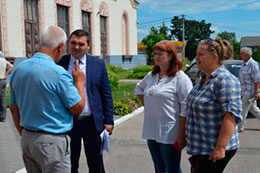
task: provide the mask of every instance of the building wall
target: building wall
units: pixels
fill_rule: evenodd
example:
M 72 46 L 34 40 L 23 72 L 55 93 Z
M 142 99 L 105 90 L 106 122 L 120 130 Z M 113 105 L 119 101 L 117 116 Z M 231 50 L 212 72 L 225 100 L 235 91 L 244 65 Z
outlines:
M 40 31 L 46 26 L 53 25 L 57 25 L 57 4 L 63 5 L 69 7 L 69 14 L 70 32 L 76 29 L 82 28 L 81 8 L 86 4 L 90 5 L 86 9 L 91 11 L 92 43 L 93 55 L 97 56 L 101 56 L 100 41 L 100 15 L 107 15 L 107 27 L 108 37 L 107 35 L 108 55 L 112 58 L 115 56 L 122 56 L 122 45 L 121 47 L 122 40 L 121 36 L 122 30 L 121 26 L 124 13 L 128 19 L 128 55 L 137 55 L 137 17 L 136 13 L 137 9 L 137 4 L 133 5 L 134 0 L 63 0 L 38 0 L 39 26 Z M 1 32 L 6 35 L 2 37 L 2 43 L 7 45 L 2 48 L 5 56 L 9 56 L 20 57 L 25 56 L 25 45 L 24 22 L 24 17 L 23 0 L 0 0 L 1 9 L 3 14 L 1 14 Z M 103 4 L 108 10 L 100 11 Z M 7 19 L 2 19 L 5 15 Z M 90 8 L 91 4 L 94 6 Z
M 15 1 L 5 0 L 6 4 L 6 23 L 3 23 L 3 25 L 6 25 L 6 29 L 4 32 L 5 35 L 6 33 L 6 40 L 4 40 L 3 44 L 7 44 L 7 50 L 4 50 L 4 55 L 12 56 L 16 57 L 17 56 L 23 56 L 24 54 L 23 46 L 22 30 L 22 21 L 20 20 L 22 12 L 20 7 L 21 5 L 20 1 Z

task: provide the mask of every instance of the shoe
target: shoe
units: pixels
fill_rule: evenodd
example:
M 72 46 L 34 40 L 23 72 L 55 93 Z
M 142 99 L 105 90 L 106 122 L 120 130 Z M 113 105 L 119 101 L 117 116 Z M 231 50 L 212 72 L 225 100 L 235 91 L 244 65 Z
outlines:
M 6 119 L 4 118 L 0 118 L 0 122 L 6 122 Z
M 238 131 L 239 133 L 244 132 L 244 127 L 242 127 L 238 129 Z

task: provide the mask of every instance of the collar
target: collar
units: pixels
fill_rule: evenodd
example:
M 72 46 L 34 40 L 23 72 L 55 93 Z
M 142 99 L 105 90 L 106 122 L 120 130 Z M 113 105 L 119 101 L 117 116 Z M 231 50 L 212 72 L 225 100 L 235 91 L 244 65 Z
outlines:
M 224 65 L 221 65 L 221 66 L 216 69 L 216 70 L 212 72 L 210 78 L 213 77 L 217 76 L 221 71 L 225 70 Z M 202 74 L 203 78 L 207 75 L 203 72 Z
M 56 62 L 52 59 L 54 58 L 52 58 L 48 55 L 40 52 L 35 53 L 32 57 L 33 58 L 39 58 L 44 59 L 51 62 L 55 63 Z
M 79 59 L 80 64 L 81 64 L 85 65 L 86 63 L 86 53 L 84 56 Z M 74 64 L 75 64 L 76 59 L 77 58 L 73 57 L 73 55 L 71 55 L 71 59 Z
M 245 64 L 244 62 L 244 66 L 246 66 L 250 63 L 251 63 L 253 59 L 252 58 L 251 56 L 250 58 Z

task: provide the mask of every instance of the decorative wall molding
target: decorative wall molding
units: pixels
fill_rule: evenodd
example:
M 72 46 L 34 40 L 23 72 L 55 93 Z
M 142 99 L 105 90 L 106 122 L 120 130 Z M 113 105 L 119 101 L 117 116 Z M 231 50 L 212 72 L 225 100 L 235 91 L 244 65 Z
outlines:
M 93 12 L 94 10 L 94 6 L 92 1 L 90 0 L 82 0 L 80 4 L 80 9 L 87 12 Z
M 0 16 L 1 18 L 1 22 L 2 40 L 1 39 L 2 43 L 2 46 L 3 52 L 5 56 L 9 56 L 9 47 L 7 43 L 8 43 L 8 35 L 7 18 L 7 8 L 6 1 L 8 0 L 1 0 L 0 3 L 1 7 L 0 5 L 1 15 L 3 16 Z
M 130 0 L 131 3 L 133 8 L 136 9 L 137 9 L 137 8 L 139 4 L 140 3 L 135 0 Z
M 104 2 L 102 2 L 99 7 L 99 10 L 98 14 L 103 16 L 108 17 L 109 15 L 109 10 L 107 4 Z
M 58 4 L 70 7 L 72 6 L 72 0 L 55 0 L 55 3 Z
M 124 10 L 122 16 L 122 20 L 121 24 L 122 23 L 121 31 L 122 35 L 121 33 L 122 37 L 122 46 L 125 46 L 123 47 L 122 48 L 122 53 L 125 53 L 125 55 L 129 55 L 130 50 L 129 45 L 129 35 L 130 37 L 129 32 L 129 18 L 128 14 L 126 10 Z

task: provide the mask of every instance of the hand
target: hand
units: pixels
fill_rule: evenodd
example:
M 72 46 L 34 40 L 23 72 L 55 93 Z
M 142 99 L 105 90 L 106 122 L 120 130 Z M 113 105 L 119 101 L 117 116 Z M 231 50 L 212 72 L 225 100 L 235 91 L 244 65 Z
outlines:
M 255 101 L 256 99 L 257 101 L 260 97 L 258 92 L 254 94 Z
M 209 160 L 212 160 L 212 162 L 216 162 L 216 161 L 224 158 L 225 156 L 225 148 L 215 148 L 210 157 Z
M 184 135 L 179 135 L 176 140 L 178 143 L 180 149 L 182 150 L 186 145 L 186 139 L 185 135 L 183 136 Z
M 84 73 L 80 70 L 79 65 L 79 60 L 76 60 L 76 65 L 74 69 L 72 71 L 72 75 L 75 83 L 82 83 L 80 82 L 84 83 L 86 79 L 86 77 Z
M 104 128 L 109 132 L 109 135 L 112 135 L 112 130 L 113 132 L 114 125 L 104 124 Z

